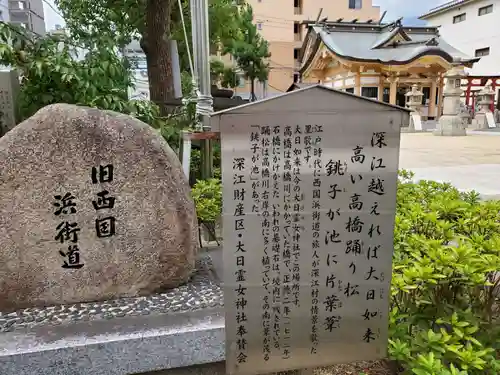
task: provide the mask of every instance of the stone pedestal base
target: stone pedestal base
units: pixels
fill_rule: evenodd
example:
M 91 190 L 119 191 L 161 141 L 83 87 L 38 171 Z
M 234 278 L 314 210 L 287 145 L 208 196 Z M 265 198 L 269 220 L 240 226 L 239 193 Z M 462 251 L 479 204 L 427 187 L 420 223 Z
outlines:
M 486 117 L 486 113 L 482 112 L 478 112 L 475 116 L 476 124 L 476 128 L 479 129 L 489 129 Z
M 444 115 L 439 119 L 436 130 L 432 133 L 435 135 L 438 136 L 466 136 L 466 130 L 463 124 L 461 117 L 457 116 Z

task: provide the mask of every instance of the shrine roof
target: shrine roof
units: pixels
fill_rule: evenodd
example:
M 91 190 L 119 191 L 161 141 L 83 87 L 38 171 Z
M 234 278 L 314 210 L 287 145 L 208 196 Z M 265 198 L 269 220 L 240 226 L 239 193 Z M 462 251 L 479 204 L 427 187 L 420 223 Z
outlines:
M 472 64 L 480 59 L 468 56 L 450 45 L 440 36 L 437 27 L 404 27 L 399 20 L 391 23 L 385 24 L 342 22 L 336 22 L 310 25 L 308 35 L 304 43 L 303 52 L 308 53 L 307 45 L 313 45 L 308 56 L 303 56 L 302 71 L 308 67 L 322 42 L 333 54 L 347 60 L 359 62 L 370 62 L 391 65 L 401 65 L 409 63 L 423 56 L 440 56 L 448 62 L 455 64 Z

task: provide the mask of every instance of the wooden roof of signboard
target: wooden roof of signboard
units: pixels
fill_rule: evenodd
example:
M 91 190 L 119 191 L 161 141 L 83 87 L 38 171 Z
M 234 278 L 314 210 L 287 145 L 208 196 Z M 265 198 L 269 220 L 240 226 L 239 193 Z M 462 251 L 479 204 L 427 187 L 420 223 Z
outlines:
M 302 83 L 294 82 L 286 91 L 286 92 L 290 92 L 296 90 L 304 88 L 311 86 L 317 85 L 317 83 Z
M 258 101 L 228 109 L 216 112 L 211 115 L 212 130 L 216 132 L 220 130 L 218 120 L 225 115 L 250 115 L 258 113 L 263 114 L 267 113 L 272 115 L 284 113 L 288 114 L 302 111 L 306 112 L 310 109 L 313 114 L 321 114 L 347 111 L 353 107 L 353 113 L 376 111 L 374 112 L 387 111 L 398 111 L 405 115 L 409 116 L 410 110 L 406 108 L 386 103 L 373 99 L 338 90 L 319 84 L 315 84 L 310 86 Z M 323 93 L 332 95 L 332 104 L 324 105 L 331 102 L 318 101 L 318 91 Z M 342 101 L 341 105 L 335 106 L 335 97 Z M 362 104 L 364 108 L 355 108 L 359 106 L 355 102 Z M 307 102 L 307 97 L 311 98 L 311 102 Z M 293 104 L 293 108 L 285 107 Z M 280 106 L 286 106 L 281 109 Z M 290 102 L 286 101 L 290 98 Z
M 215 112 L 210 116 L 213 117 L 232 112 L 235 113 L 239 112 L 245 108 L 262 104 L 262 103 L 284 98 L 285 97 L 291 95 L 295 95 L 304 93 L 309 90 L 318 89 L 325 90 L 335 94 L 350 97 L 356 100 L 360 100 L 365 101 L 377 106 L 383 106 L 392 108 L 407 112 L 411 112 L 411 110 L 407 108 L 379 101 L 375 99 L 370 98 L 356 95 L 348 92 L 339 90 L 326 86 L 319 84 L 312 84 L 310 85 L 296 90 L 271 97 L 235 107 L 216 112 Z

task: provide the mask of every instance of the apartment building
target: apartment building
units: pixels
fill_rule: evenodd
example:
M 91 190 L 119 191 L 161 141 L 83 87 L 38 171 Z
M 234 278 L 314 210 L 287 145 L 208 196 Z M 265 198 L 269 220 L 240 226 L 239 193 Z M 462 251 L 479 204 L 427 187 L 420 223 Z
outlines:
M 380 17 L 380 7 L 373 5 L 373 0 L 261 0 L 247 0 L 253 9 L 255 23 L 264 38 L 269 42 L 271 55 L 270 62 L 271 69 L 269 79 L 260 96 L 268 96 L 283 92 L 298 78 L 299 55 L 306 32 L 304 21 L 315 21 L 322 7 L 321 19 L 326 17 L 332 21 L 342 19 L 346 21 L 365 22 L 371 20 L 376 23 Z M 248 89 L 248 85 L 236 89 L 238 95 L 246 96 L 242 93 Z
M 42 0 L 8 0 L 9 17 L 11 23 L 20 25 L 25 28 L 37 34 L 44 35 L 46 31 L 45 26 L 43 3 Z
M 8 22 L 10 21 L 9 8 L 9 1 L 7 0 L 0 0 L 0 21 L 4 22 Z
M 474 76 L 500 76 L 500 41 L 498 27 L 498 23 L 500 12 L 500 0 L 454 0 L 432 9 L 428 12 L 419 18 L 426 21 L 428 26 L 439 26 L 440 35 L 451 45 L 466 54 L 481 58 L 468 73 Z

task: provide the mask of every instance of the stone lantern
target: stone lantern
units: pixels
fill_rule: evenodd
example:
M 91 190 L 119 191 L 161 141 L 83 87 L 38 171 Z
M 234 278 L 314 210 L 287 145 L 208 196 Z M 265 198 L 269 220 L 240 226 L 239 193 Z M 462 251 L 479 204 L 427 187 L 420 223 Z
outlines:
M 406 100 L 406 105 L 412 112 L 410 116 L 410 123 L 408 131 L 411 132 L 418 131 L 422 131 L 422 125 L 421 118 L 420 109 L 422 105 L 422 99 L 424 95 L 422 91 L 419 88 L 417 84 L 413 84 L 412 88 L 405 94 Z
M 478 103 L 480 107 L 479 111 L 475 114 L 475 119 L 477 123 L 477 127 L 480 129 L 485 129 L 489 128 L 487 118 L 487 114 L 491 112 L 490 108 L 492 103 L 494 102 L 495 92 L 492 88 L 490 84 L 487 84 L 478 94 Z
M 454 67 L 445 74 L 446 82 L 443 92 L 443 114 L 439 119 L 434 135 L 445 136 L 466 136 L 466 131 L 461 114 L 461 96 L 463 92 L 461 85 L 461 81 L 465 74 L 463 67 Z
M 406 106 L 413 111 L 417 111 L 418 112 L 422 105 L 422 99 L 424 95 L 422 91 L 419 88 L 417 84 L 413 84 L 412 88 L 405 94 L 406 98 Z

